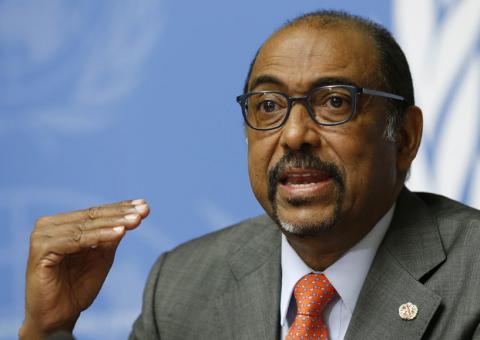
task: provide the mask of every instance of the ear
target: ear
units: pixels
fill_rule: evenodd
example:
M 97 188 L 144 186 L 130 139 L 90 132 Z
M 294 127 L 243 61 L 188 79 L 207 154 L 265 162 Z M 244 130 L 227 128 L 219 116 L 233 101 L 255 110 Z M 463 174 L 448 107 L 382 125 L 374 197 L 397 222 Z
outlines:
M 423 126 L 423 117 L 421 109 L 416 106 L 410 106 L 404 113 L 399 132 L 397 143 L 397 168 L 399 172 L 406 173 L 409 169 L 416 155 L 421 142 Z

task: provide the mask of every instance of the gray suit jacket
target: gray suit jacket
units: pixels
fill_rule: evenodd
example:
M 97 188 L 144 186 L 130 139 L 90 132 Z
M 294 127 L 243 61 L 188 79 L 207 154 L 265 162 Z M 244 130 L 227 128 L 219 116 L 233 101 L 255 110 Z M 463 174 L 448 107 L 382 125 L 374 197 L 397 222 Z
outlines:
M 399 197 L 392 223 L 376 255 L 357 302 L 345 339 L 463 339 L 480 338 L 480 215 L 478 211 L 446 198 L 430 194 L 414 194 L 405 189 Z M 135 323 L 129 339 L 280 339 L 279 305 L 281 282 L 280 253 L 280 232 L 268 217 L 259 217 L 236 225 L 184 244 L 160 257 L 151 272 L 146 286 L 142 313 Z M 399 317 L 398 306 L 409 301 L 418 306 L 418 314 L 414 320 L 406 321 Z

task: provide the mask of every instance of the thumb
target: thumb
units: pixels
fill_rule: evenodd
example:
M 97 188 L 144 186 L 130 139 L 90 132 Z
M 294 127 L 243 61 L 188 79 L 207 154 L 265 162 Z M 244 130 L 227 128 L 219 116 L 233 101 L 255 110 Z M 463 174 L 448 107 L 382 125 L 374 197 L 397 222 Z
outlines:
M 111 258 L 113 263 L 113 259 L 115 255 L 119 245 L 126 233 L 124 226 L 123 229 L 121 232 L 121 236 L 120 237 L 113 241 L 109 241 L 100 243 L 99 245 L 93 248 L 92 247 L 92 251 L 97 251 L 102 252 L 104 257 L 107 258 Z

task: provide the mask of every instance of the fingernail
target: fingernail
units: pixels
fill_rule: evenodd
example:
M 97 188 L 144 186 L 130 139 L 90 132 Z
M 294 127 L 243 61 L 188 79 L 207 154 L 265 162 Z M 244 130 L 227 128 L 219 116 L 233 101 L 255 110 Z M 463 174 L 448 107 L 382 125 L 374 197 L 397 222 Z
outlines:
M 124 218 L 129 221 L 135 221 L 138 217 L 138 215 L 136 214 L 127 214 L 129 215 L 125 215 Z
M 115 233 L 121 233 L 123 232 L 125 227 L 123 226 L 116 226 L 118 227 L 114 227 L 113 230 Z
M 145 202 L 145 200 L 143 199 L 136 199 L 131 202 L 133 205 L 137 205 L 144 204 Z
M 142 213 L 146 212 L 147 210 L 147 206 L 146 204 L 142 204 L 140 205 L 136 205 L 135 208 L 137 212 Z

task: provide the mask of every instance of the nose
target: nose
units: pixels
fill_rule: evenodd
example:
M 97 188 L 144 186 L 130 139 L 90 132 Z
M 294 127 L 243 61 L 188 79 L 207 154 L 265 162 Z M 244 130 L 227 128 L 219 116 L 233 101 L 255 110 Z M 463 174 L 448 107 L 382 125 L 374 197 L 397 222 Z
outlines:
M 318 130 L 318 125 L 310 116 L 304 104 L 304 103 L 295 102 L 292 107 L 287 121 L 283 127 L 281 132 L 280 143 L 285 150 L 298 150 L 306 148 L 316 147 L 320 144 L 321 140 L 320 134 Z

